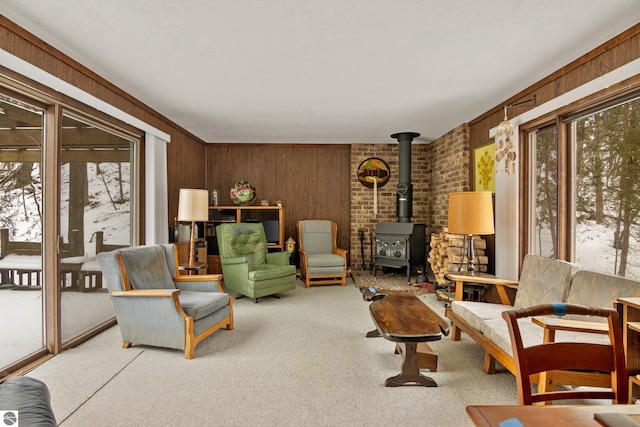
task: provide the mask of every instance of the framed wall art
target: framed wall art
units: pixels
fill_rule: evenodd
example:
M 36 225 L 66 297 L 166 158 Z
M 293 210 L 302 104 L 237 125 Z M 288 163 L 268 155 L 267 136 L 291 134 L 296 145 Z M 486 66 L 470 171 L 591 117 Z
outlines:
M 371 157 L 361 162 L 357 172 L 358 179 L 361 184 L 368 188 L 373 188 L 374 184 L 379 188 L 383 187 L 388 181 L 390 177 L 390 171 L 389 167 L 385 161 L 379 158 Z
M 390 170 L 388 165 L 384 160 L 374 157 L 364 159 L 358 168 L 357 174 L 359 182 L 366 187 L 373 189 L 373 211 L 374 217 L 378 215 L 377 207 L 378 189 L 384 186 L 389 181 L 390 175 Z
M 495 142 L 478 148 L 474 151 L 474 179 L 475 191 L 490 191 L 495 194 L 496 183 Z

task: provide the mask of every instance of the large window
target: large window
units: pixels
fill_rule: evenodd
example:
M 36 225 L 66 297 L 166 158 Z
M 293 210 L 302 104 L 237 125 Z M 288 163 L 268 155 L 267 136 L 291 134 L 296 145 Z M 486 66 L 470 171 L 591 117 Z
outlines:
M 640 200 L 638 196 L 640 188 L 640 98 L 634 98 L 568 118 L 564 122 L 564 140 L 556 137 L 555 126 L 538 129 L 529 133 L 529 177 L 531 197 L 529 203 L 530 220 L 529 235 L 529 250 L 544 256 L 558 257 L 561 250 L 569 260 L 589 269 L 636 279 L 640 279 Z M 566 144 L 566 161 L 558 161 L 562 145 Z M 567 212 L 565 220 L 557 212 Z M 563 185 L 566 191 L 559 191 Z

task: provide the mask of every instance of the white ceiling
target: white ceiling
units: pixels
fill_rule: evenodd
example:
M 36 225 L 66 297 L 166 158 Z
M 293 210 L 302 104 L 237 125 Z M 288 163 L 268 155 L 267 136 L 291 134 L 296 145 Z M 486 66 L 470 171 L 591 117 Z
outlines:
M 421 140 L 431 140 L 476 117 L 639 22 L 640 0 L 293 0 L 63 0 L 1 0 L 0 13 L 126 91 L 206 142 L 255 143 L 388 143 L 393 132 L 419 131 Z

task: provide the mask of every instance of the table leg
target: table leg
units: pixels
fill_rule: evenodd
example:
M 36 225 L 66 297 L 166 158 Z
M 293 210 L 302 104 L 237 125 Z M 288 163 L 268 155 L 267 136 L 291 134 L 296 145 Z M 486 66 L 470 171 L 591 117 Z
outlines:
M 437 372 L 438 353 L 434 352 L 429 346 L 426 342 L 418 342 L 416 352 L 418 363 L 419 369 L 422 370 L 427 369 L 431 372 Z M 396 343 L 395 354 L 399 354 L 402 355 L 403 351 L 403 347 L 400 343 Z
M 552 392 L 555 390 L 555 382 L 553 379 L 553 374 L 550 372 L 544 371 L 539 373 L 538 378 L 538 394 Z M 555 329 L 551 329 L 545 327 L 543 331 L 543 343 L 548 343 L 555 342 Z M 549 405 L 552 404 L 551 400 L 541 403 L 545 405 Z
M 428 387 L 437 387 L 436 382 L 431 378 L 421 374 L 419 369 L 416 351 L 417 349 L 417 342 L 409 342 L 407 343 L 402 343 L 404 350 L 402 353 L 403 360 L 401 373 L 393 377 L 388 378 L 385 382 L 385 387 L 394 387 L 404 385 L 420 385 Z
M 636 402 L 634 391 L 637 390 L 637 386 L 640 386 L 640 379 L 639 379 L 635 376 L 631 376 L 629 377 L 628 390 L 628 404 L 635 404 Z

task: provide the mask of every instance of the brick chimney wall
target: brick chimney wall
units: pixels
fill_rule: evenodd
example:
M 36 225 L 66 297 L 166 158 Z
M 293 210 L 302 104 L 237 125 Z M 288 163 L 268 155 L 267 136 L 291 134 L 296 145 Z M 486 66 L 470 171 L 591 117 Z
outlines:
M 431 161 L 427 163 L 429 168 L 430 180 L 427 192 L 431 201 L 428 214 L 429 234 L 442 232 L 448 221 L 448 196 L 449 192 L 466 191 L 471 190 L 470 181 L 470 164 L 469 131 L 468 123 L 464 123 L 436 140 L 429 144 L 429 152 L 427 156 Z
M 371 268 L 371 237 L 378 223 L 397 222 L 395 189 L 398 182 L 398 142 L 387 144 L 351 144 L 351 212 L 350 253 L 351 269 L 355 271 L 362 270 L 363 260 L 361 250 L 359 230 L 364 230 L 364 262 L 366 270 Z M 466 123 L 428 144 L 422 143 L 418 140 L 413 140 L 411 157 L 412 161 L 411 182 L 413 186 L 413 202 L 411 222 L 427 224 L 427 243 L 431 234 L 441 232 L 447 221 L 448 193 L 454 191 L 465 191 L 469 189 L 469 129 Z M 373 190 L 362 185 L 357 178 L 357 170 L 363 160 L 374 156 L 385 161 L 390 169 L 390 179 L 382 188 L 378 188 L 378 213 L 374 218 L 373 205 Z

